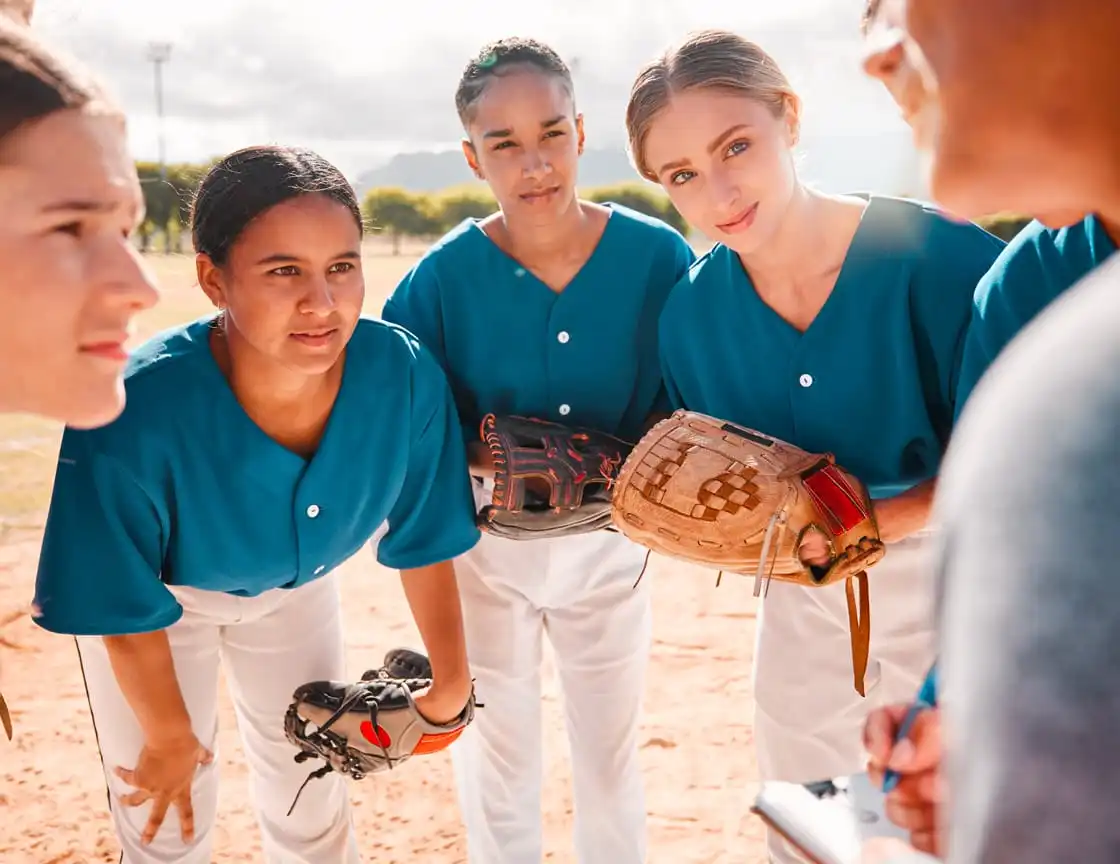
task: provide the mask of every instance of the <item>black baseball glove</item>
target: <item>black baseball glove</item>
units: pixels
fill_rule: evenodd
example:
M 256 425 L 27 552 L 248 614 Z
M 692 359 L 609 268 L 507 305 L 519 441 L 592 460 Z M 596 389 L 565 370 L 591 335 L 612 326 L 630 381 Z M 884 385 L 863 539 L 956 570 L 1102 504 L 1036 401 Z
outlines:
M 480 435 L 489 449 L 495 471 L 492 502 L 479 513 L 479 525 L 482 530 L 495 535 L 522 540 L 581 534 L 604 529 L 613 530 L 611 511 L 612 489 L 617 473 L 632 445 L 605 433 L 516 415 L 502 416 L 490 414 L 483 417 Z

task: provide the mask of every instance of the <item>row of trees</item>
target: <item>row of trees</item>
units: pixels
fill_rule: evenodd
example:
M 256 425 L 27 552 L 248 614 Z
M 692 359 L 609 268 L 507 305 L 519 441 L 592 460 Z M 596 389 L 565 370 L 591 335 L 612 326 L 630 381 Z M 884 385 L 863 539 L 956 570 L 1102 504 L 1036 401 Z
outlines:
M 395 255 L 399 253 L 402 239 L 430 239 L 440 236 L 468 217 L 482 218 L 496 210 L 495 200 L 486 187 L 464 186 L 433 194 L 418 193 L 398 188 L 376 188 L 367 192 L 362 203 L 363 212 L 371 231 L 390 240 Z M 139 242 L 144 251 L 150 251 L 158 238 L 162 239 L 163 252 L 182 251 L 186 240 L 184 226 L 189 225 L 189 212 L 195 191 L 210 165 L 175 164 L 167 166 L 165 173 L 154 163 L 141 162 L 137 164 L 147 210 L 147 221 L 139 233 Z M 686 225 L 665 194 L 649 184 L 634 182 L 581 190 L 581 194 L 590 200 L 602 202 L 611 201 L 664 220 L 686 234 Z
M 495 211 L 496 204 L 487 187 L 463 186 L 432 194 L 418 193 L 398 188 L 376 188 L 367 192 L 361 205 L 371 231 L 390 240 L 394 254 L 399 254 L 402 239 L 430 240 L 441 235 L 468 217 L 481 218 Z M 139 162 L 137 166 L 144 193 L 148 219 L 138 235 L 141 248 L 148 252 L 159 237 L 165 252 L 182 251 L 186 240 L 184 226 L 189 224 L 190 205 L 199 183 L 211 164 L 170 164 L 163 173 L 155 163 Z M 663 192 L 650 184 L 638 181 L 582 190 L 581 194 L 594 202 L 612 201 L 643 213 L 660 218 L 687 235 L 689 228 Z M 980 222 L 989 230 L 1006 240 L 1012 238 L 1029 220 L 1014 214 L 997 214 Z

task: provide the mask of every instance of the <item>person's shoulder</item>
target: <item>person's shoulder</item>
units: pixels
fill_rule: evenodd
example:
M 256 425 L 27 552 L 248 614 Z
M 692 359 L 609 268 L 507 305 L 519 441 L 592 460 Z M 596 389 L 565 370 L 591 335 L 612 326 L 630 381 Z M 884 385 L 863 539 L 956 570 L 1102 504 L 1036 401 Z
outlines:
M 92 429 L 67 429 L 64 437 L 69 441 L 80 439 L 96 450 L 128 459 L 156 441 L 176 439 L 170 432 L 190 427 L 192 417 L 200 407 L 213 405 L 212 388 L 223 381 L 219 373 L 208 374 L 204 364 L 213 363 L 209 341 L 216 317 L 209 315 L 191 322 L 157 332 L 132 350 L 123 374 L 125 405 L 121 414 L 111 423 Z
M 374 378 L 385 386 L 396 383 L 406 387 L 414 387 L 419 383 L 443 386 L 445 375 L 437 360 L 416 334 L 406 327 L 375 316 L 363 315 L 359 320 L 347 348 L 348 354 L 347 362 L 359 368 L 362 374 Z
M 199 395 L 207 402 L 214 386 L 225 386 L 221 374 L 207 374 L 206 363 L 216 372 L 209 339 L 217 323 L 216 315 L 207 315 L 194 321 L 165 329 L 148 338 L 132 352 L 123 376 L 127 407 L 119 420 L 123 426 L 159 423 L 171 418 L 186 418 Z
M 1120 443 L 1115 431 L 1120 424 L 1120 382 L 1115 373 L 1120 360 L 1120 256 L 1114 256 L 1049 304 L 1000 352 L 971 397 L 957 429 L 959 460 L 978 470 L 981 462 L 993 463 L 993 470 L 1007 471 L 1015 461 L 1026 458 L 1048 464 L 1051 456 L 1060 451 L 1085 454 L 1106 443 L 1114 450 Z M 1115 464 L 1115 459 L 1100 459 L 1096 466 Z M 1000 441 L 1000 447 L 992 448 L 991 441 Z
M 1007 295 L 1009 286 L 1020 296 L 1043 279 L 1055 255 L 1061 256 L 1056 241 L 1059 232 L 1049 228 L 1037 221 L 1032 221 L 1016 234 L 1007 244 L 977 288 L 976 303 L 982 311 L 989 303 Z
M 210 350 L 209 338 L 217 324 L 216 315 L 208 315 L 187 323 L 167 328 L 152 335 L 131 351 L 123 376 L 127 389 L 158 388 L 171 376 L 190 374 L 191 367 Z
M 978 311 L 982 318 L 991 310 L 999 308 L 1030 317 L 1069 288 L 1106 258 L 1109 250 L 1114 248 L 1093 216 L 1061 228 L 1049 228 L 1037 220 L 1031 222 L 1012 238 L 977 287 L 975 302 Z
M 667 317 L 686 316 L 690 314 L 689 310 L 699 305 L 707 305 L 709 301 L 705 294 L 712 286 L 723 284 L 728 280 L 731 267 L 734 263 L 735 253 L 723 244 L 717 243 L 697 258 L 670 291 L 665 303 L 662 314 L 662 321 Z
M 610 210 L 610 220 L 615 223 L 617 228 L 636 244 L 648 248 L 677 248 L 688 245 L 685 237 L 678 229 L 660 217 L 643 213 L 625 205 L 608 201 L 604 206 Z
M 431 292 L 438 292 L 448 284 L 454 284 L 463 274 L 473 273 L 481 261 L 488 241 L 477 220 L 473 218 L 466 218 L 430 245 L 404 274 L 390 299 L 396 302 L 418 295 L 431 299 Z
M 1116 250 L 1095 216 L 1089 216 L 1076 223 L 1059 228 L 1049 228 L 1037 220 L 1032 221 L 1010 240 L 999 262 L 1009 268 L 1016 267 L 1047 272 L 1066 271 L 1075 279 L 1080 278 Z
M 410 367 L 417 362 L 423 350 L 420 340 L 413 332 L 406 327 L 373 315 L 363 314 L 358 320 L 347 347 L 347 363 L 351 363 L 351 357 L 364 367 L 371 361 L 388 358 L 390 362 Z
M 468 216 L 441 236 L 427 248 L 417 261 L 415 267 L 435 267 L 448 260 L 457 263 L 465 256 L 476 255 L 477 251 L 488 240 L 478 220 Z
M 935 204 L 915 198 L 879 195 L 869 195 L 867 215 L 873 220 L 876 240 L 891 251 L 943 264 L 949 264 L 964 257 L 970 260 L 977 258 L 995 260 L 1006 245 L 1005 241 L 976 223 L 954 217 Z M 951 256 L 946 260 L 939 256 Z

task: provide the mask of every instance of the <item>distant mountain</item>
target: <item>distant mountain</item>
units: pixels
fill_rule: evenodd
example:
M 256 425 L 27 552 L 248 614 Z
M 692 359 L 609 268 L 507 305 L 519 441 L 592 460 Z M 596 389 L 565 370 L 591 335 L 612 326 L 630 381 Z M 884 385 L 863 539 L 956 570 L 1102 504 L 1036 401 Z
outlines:
M 908 131 L 897 134 L 837 135 L 811 137 L 808 132 L 800 148 L 798 163 L 803 179 L 828 192 L 871 191 L 886 194 L 916 194 L 918 190 L 918 169 Z M 399 153 L 381 166 L 362 173 L 354 183 L 360 195 L 375 187 L 399 187 L 416 192 L 430 192 L 477 182 L 467 167 L 461 151 L 455 150 Z M 592 187 L 639 180 L 623 148 L 587 149 L 580 161 L 580 186 Z M 872 152 L 877 158 L 867 158 Z
M 368 189 L 380 187 L 399 187 L 416 192 L 434 192 L 450 187 L 477 182 L 467 166 L 460 149 L 439 152 L 414 152 L 397 154 L 385 164 L 361 174 L 354 184 L 362 196 Z M 591 187 L 635 180 L 639 177 L 630 164 L 626 152 L 620 149 L 586 149 L 580 161 L 580 185 Z

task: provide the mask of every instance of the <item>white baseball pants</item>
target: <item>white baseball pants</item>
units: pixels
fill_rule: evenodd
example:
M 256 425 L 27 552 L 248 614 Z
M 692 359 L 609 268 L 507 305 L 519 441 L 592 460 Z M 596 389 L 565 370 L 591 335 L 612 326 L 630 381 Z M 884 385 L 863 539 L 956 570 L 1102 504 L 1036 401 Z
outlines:
M 651 607 L 648 580 L 640 579 L 648 554 L 645 549 L 610 531 L 572 537 L 520 542 L 484 535 L 478 545 L 455 562 L 464 614 L 468 654 L 480 704 L 474 722 L 451 748 L 471 864 L 538 864 L 542 859 L 542 637 L 549 637 L 561 685 L 571 756 L 574 803 L 574 843 L 578 864 L 643 864 L 646 860 L 646 815 L 638 736 L 651 639 Z
M 866 699 L 854 691 L 847 603 L 843 582 L 819 589 L 772 581 L 759 612 L 753 674 L 755 705 L 754 730 L 760 780 L 811 782 L 862 771 L 867 767 L 861 732 L 869 711 L 884 704 L 912 700 L 937 652 L 934 614 L 935 592 L 930 549 L 932 534 L 927 531 L 889 546 L 886 557 L 868 572 L 870 594 L 871 646 L 865 681 Z M 804 860 L 773 831 L 767 833 L 771 860 L 780 864 Z
M 295 749 L 284 737 L 283 719 L 294 689 L 307 681 L 327 679 L 345 680 L 345 661 L 338 583 L 333 573 L 293 590 L 275 589 L 251 598 L 182 587 L 171 587 L 184 610 L 183 617 L 168 629 L 177 675 L 197 739 L 216 754 L 214 762 L 198 770 L 192 789 L 196 836 L 189 845 L 182 842 L 177 811 L 172 806 L 153 842 L 145 848 L 139 840 L 152 806 L 124 807 L 117 798 L 134 790 L 113 774 L 115 766 L 134 768 L 143 744 L 142 733 L 118 686 L 101 637 L 78 637 L 77 643 L 98 742 L 109 788 L 112 821 L 122 847 L 122 864 L 206 864 L 221 857 L 222 850 L 213 849 L 218 790 L 217 751 L 219 664 L 223 668 L 236 711 L 237 723 L 249 771 L 252 803 L 262 835 L 263 860 L 271 864 L 349 864 L 360 861 L 351 821 L 346 779 L 335 772 L 307 784 L 291 817 L 286 814 L 302 782 L 322 762 L 294 763 Z

